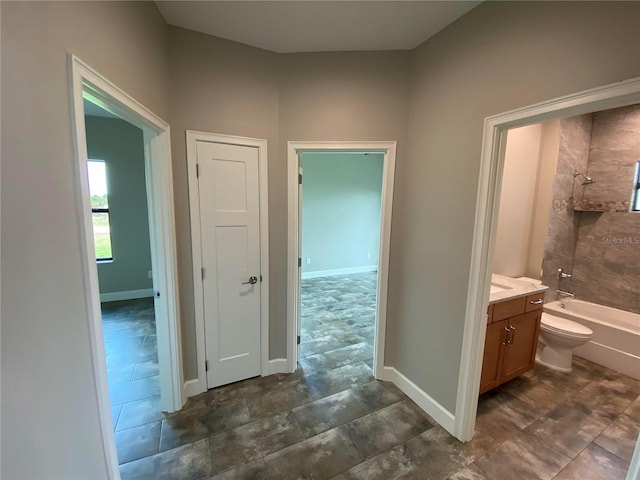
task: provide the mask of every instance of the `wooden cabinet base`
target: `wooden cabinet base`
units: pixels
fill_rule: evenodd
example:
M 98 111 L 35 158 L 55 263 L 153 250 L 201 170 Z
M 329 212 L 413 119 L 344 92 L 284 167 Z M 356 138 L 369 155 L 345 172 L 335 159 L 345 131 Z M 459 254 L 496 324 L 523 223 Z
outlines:
M 495 304 L 487 329 L 480 386 L 480 394 L 490 390 L 532 369 L 535 363 L 535 357 L 543 305 L 537 304 L 533 310 L 528 303 L 511 301 L 503 308 L 500 303 Z M 497 310 L 511 316 L 505 319 L 503 315 L 496 315 Z

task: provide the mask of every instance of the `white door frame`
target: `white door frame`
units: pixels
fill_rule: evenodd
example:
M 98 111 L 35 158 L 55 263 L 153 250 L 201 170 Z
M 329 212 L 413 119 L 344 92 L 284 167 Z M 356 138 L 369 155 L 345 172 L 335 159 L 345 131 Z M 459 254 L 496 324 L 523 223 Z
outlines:
M 81 238 L 80 243 L 93 369 L 95 377 L 99 419 L 105 457 L 109 478 L 120 479 L 111 414 L 103 337 L 99 287 L 93 235 L 92 214 L 86 163 L 88 158 L 84 114 L 83 98 L 86 97 L 106 110 L 142 129 L 144 142 L 146 181 L 155 306 L 162 313 L 156 320 L 162 410 L 170 412 L 181 409 L 185 399 L 182 387 L 182 361 L 179 322 L 173 193 L 173 186 L 170 151 L 170 132 L 169 125 L 76 56 L 70 53 L 69 62 L 71 115 L 79 223 Z
M 351 151 L 364 152 L 378 152 L 384 154 L 381 207 L 380 240 L 378 266 L 377 299 L 374 355 L 374 375 L 377 379 L 382 374 L 384 366 L 389 258 L 396 154 L 396 141 L 376 142 L 319 142 L 289 141 L 288 146 L 288 197 L 287 284 L 287 364 L 289 372 L 294 372 L 297 367 L 298 350 L 297 339 L 298 324 L 300 315 L 297 298 L 299 294 L 300 284 L 298 261 L 299 251 L 299 222 L 298 218 L 299 206 L 298 191 L 299 153 L 318 151 L 347 152 Z
M 186 385 L 187 396 L 192 396 L 207 390 L 207 383 L 205 363 L 206 355 L 204 305 L 202 271 L 202 254 L 200 223 L 200 210 L 198 193 L 197 162 L 197 141 L 201 141 L 253 147 L 257 148 L 259 157 L 259 181 L 260 257 L 262 282 L 259 282 L 260 289 L 261 361 L 261 376 L 269 375 L 269 271 L 268 212 L 267 140 L 186 130 L 186 139 L 191 230 L 196 334 L 196 346 L 198 373 L 198 378 L 188 381 Z
M 501 191 L 507 130 L 556 118 L 573 116 L 632 104 L 640 103 L 640 77 L 573 94 L 485 118 L 473 240 L 461 359 L 453 434 L 463 442 L 472 439 L 475 426 L 479 388 L 486 330 L 486 307 L 489 296 L 493 251 Z

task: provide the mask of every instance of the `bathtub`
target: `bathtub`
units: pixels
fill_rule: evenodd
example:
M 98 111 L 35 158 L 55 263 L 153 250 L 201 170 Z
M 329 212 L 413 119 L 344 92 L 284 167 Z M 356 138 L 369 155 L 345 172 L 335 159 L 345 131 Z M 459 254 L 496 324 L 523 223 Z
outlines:
M 555 301 L 544 305 L 544 312 L 572 320 L 584 325 L 591 329 L 594 333 L 591 341 L 584 345 L 575 349 L 574 354 L 640 380 L 640 315 L 613 308 L 574 299 L 565 299 L 561 301 Z M 561 307 L 561 302 L 566 308 Z

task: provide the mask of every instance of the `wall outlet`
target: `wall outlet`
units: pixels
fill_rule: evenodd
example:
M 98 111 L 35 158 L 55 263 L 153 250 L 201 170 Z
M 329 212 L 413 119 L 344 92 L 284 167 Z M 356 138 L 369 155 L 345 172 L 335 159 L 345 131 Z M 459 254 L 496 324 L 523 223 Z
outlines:
M 309 256 L 306 260 L 306 264 L 309 265 L 311 264 L 311 259 Z
M 372 256 L 373 255 L 369 252 L 367 256 L 368 259 L 371 259 Z
M 149 279 L 152 279 L 153 277 L 152 270 L 149 270 L 147 273 Z

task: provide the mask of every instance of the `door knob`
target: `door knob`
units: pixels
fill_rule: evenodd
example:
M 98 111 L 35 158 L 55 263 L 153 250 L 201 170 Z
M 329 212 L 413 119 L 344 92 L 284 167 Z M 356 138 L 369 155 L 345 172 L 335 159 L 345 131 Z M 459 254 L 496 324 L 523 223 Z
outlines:
M 247 284 L 251 284 L 252 285 L 257 283 L 257 277 L 255 276 L 251 276 L 247 282 L 242 282 L 243 285 Z

